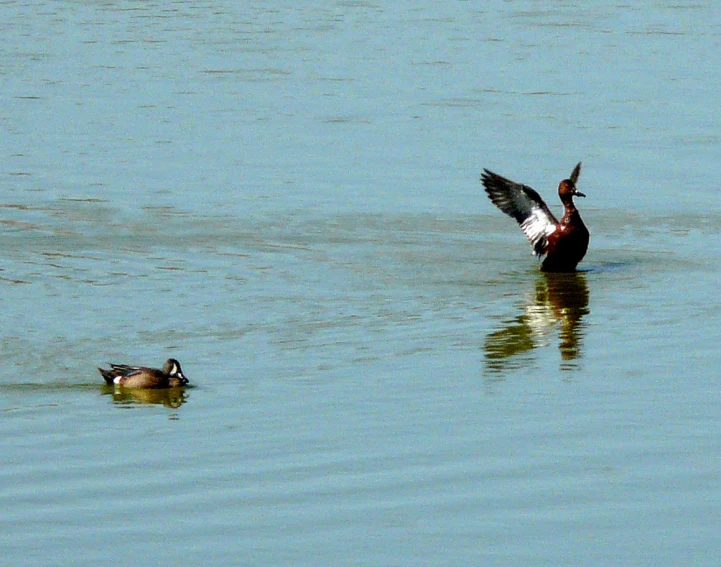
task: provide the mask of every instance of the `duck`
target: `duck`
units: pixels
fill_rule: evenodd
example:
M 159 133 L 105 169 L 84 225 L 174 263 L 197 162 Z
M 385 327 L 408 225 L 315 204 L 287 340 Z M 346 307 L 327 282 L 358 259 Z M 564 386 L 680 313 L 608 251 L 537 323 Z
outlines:
M 168 388 L 188 386 L 189 382 L 183 373 L 180 364 L 176 359 L 170 358 L 165 363 L 162 369 L 139 366 L 132 366 L 121 364 L 109 364 L 110 369 L 97 368 L 107 384 L 120 386 L 126 388 Z
M 558 187 L 558 195 L 564 207 L 564 213 L 560 221 L 556 219 L 538 193 L 530 187 L 510 180 L 484 168 L 481 179 L 490 200 L 502 211 L 516 220 L 524 234 L 530 242 L 534 253 L 539 259 L 543 258 L 540 269 L 545 272 L 574 272 L 587 251 L 590 235 L 573 201 L 573 197 L 587 197 L 576 188 L 581 169 L 581 161 L 575 167 L 568 179 L 561 180 Z

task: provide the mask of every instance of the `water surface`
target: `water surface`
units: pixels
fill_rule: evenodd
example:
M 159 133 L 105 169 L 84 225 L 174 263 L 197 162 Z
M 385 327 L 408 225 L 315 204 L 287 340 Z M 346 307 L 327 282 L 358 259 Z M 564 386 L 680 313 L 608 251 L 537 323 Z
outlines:
M 0 549 L 7 565 L 153 565 L 160 561 L 194 565 L 560 565 L 646 565 L 714 564 L 717 554 L 719 474 L 718 295 L 721 219 L 718 189 L 718 9 L 710 3 L 670 7 L 507 3 L 379 6 L 368 2 L 204 4 L 10 2 L 2 5 L 0 219 L 0 454 Z M 541 274 L 519 229 L 488 202 L 477 179 L 483 166 L 534 187 L 559 211 L 554 188 L 583 159 L 581 211 L 593 237 L 580 273 L 555 277 Z M 180 391 L 127 393 L 103 387 L 95 367 L 110 362 L 157 365 L 172 355 L 196 387 Z

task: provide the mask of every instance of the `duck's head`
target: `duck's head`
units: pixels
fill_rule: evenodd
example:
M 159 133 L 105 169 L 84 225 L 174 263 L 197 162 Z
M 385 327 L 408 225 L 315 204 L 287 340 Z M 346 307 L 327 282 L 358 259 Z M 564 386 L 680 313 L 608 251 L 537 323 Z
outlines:
M 574 196 L 581 197 L 586 197 L 585 194 L 577 190 L 576 185 L 581 169 L 581 162 L 579 162 L 573 170 L 569 178 L 560 182 L 558 190 L 558 194 L 562 201 L 569 200 Z
M 163 372 L 169 376 L 177 379 L 180 383 L 185 384 L 189 383 L 188 379 L 184 376 L 179 362 L 175 359 L 171 358 L 166 361 L 163 368 Z

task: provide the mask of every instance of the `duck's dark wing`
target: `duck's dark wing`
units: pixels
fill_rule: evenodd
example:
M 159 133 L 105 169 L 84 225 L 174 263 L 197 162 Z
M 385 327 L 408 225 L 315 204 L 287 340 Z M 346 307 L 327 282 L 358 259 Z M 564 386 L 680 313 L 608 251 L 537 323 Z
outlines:
M 127 365 L 122 365 L 114 364 L 110 363 L 109 365 L 111 368 L 111 372 L 113 372 L 115 376 L 124 376 L 126 377 L 138 373 L 142 370 L 142 367 L 131 366 Z
M 538 193 L 530 187 L 514 182 L 484 168 L 481 179 L 485 189 L 491 201 L 502 211 L 515 219 L 518 223 L 522 231 L 531 243 L 535 254 L 540 257 L 544 254 L 547 244 L 547 238 L 556 230 L 558 222 Z

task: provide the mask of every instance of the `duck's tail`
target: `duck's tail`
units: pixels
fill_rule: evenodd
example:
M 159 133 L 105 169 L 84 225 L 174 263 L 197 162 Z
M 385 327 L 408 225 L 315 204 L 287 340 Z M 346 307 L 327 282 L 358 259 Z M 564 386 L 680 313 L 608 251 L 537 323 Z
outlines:
M 110 370 L 106 370 L 99 367 L 97 367 L 98 370 L 104 379 L 107 384 L 112 385 L 114 384 L 114 380 L 115 376 L 113 372 Z

